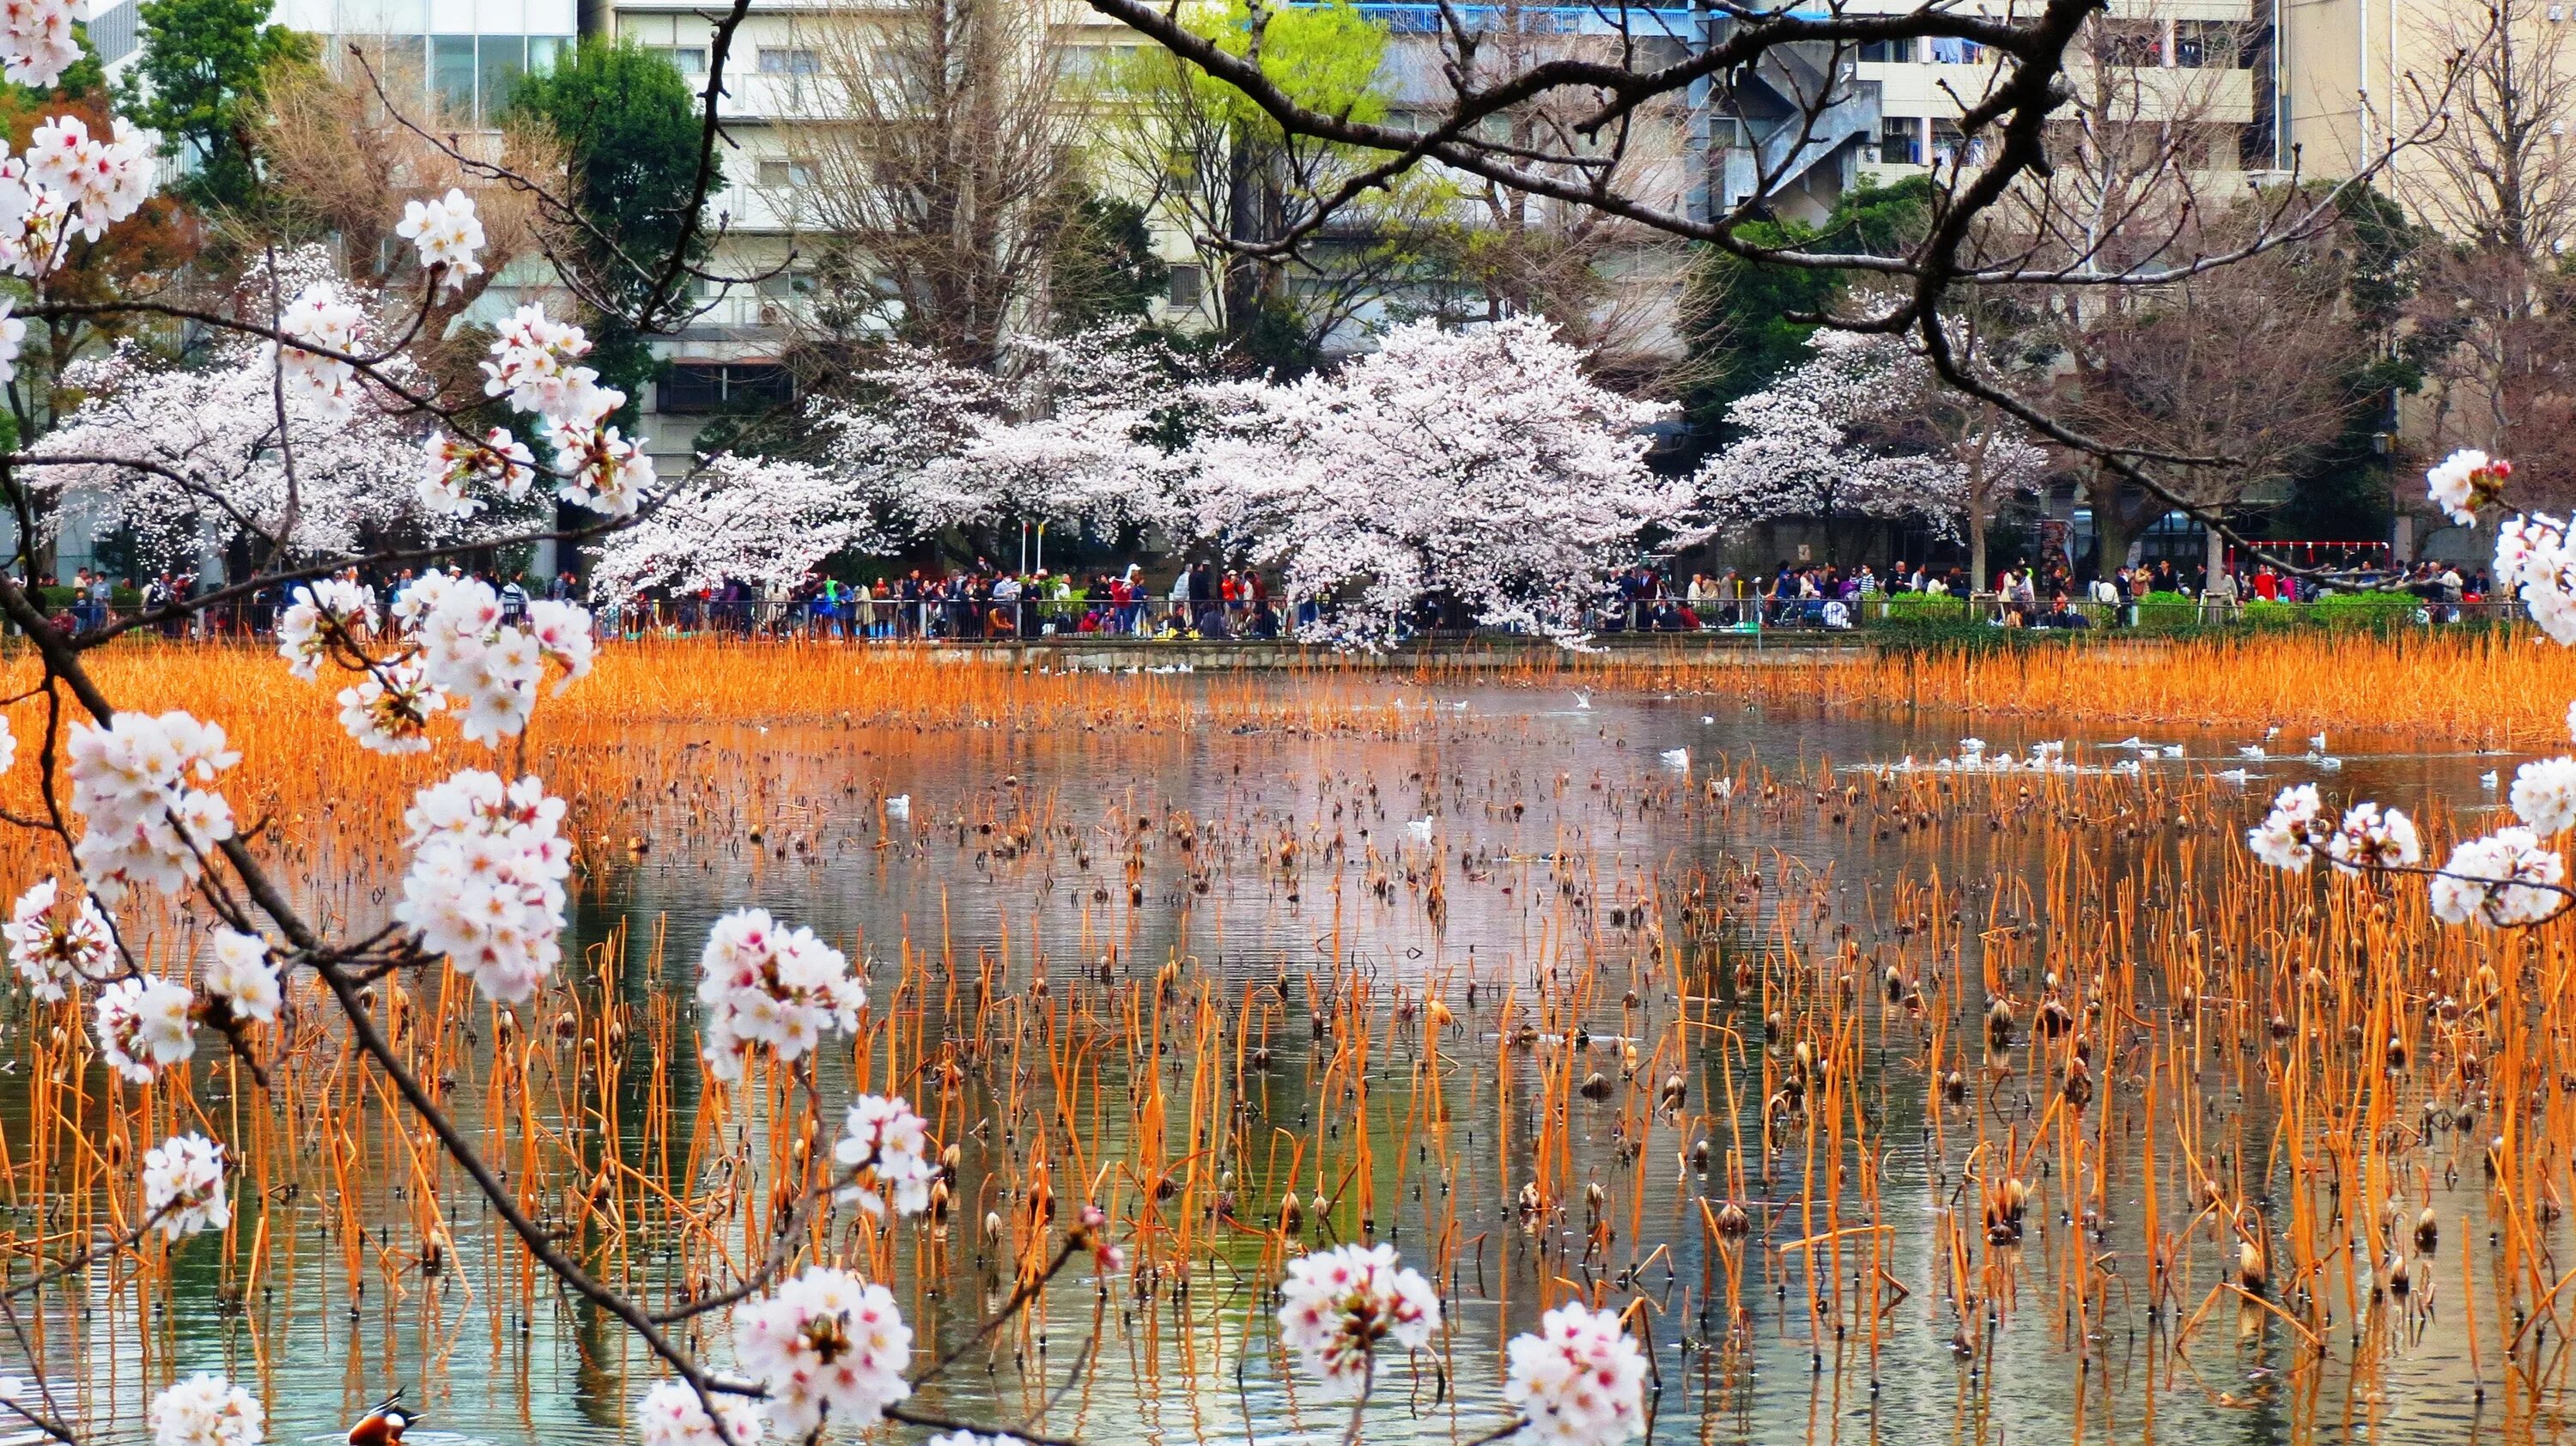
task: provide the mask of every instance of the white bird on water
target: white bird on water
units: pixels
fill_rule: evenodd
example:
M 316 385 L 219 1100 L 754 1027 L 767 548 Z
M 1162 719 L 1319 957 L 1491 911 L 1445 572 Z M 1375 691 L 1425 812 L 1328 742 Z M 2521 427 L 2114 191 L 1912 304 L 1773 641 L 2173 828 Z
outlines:
M 2281 725 L 2271 725 L 2267 730 L 2265 736 L 2267 741 L 2277 737 L 2281 730 Z
M 1687 771 L 1690 764 L 1690 751 L 1686 747 L 1664 750 L 1661 754 L 1661 759 L 1667 766 L 1678 770 Z
M 2266 757 L 2266 750 L 2260 745 L 2245 745 L 2238 749 L 2240 756 L 2252 760 L 2260 760 Z
M 2239 784 L 2246 782 L 2250 776 L 2248 770 L 2241 768 L 2221 770 L 2216 776 L 2220 781 Z
M 911 802 L 909 794 L 888 796 L 885 801 L 885 811 L 888 816 L 894 818 L 908 818 L 910 814 Z
M 2323 731 L 2311 736 L 2309 741 L 2312 749 L 2321 754 L 2326 751 L 2327 743 L 2327 736 Z
M 1574 694 L 1574 707 L 1579 710 L 1587 710 L 1591 708 L 1590 695 L 1587 691 L 1577 690 Z
M 1405 823 L 1409 834 L 1416 839 L 1428 840 L 1432 835 L 1434 822 L 1433 818 L 1427 817 Z
M 2498 788 L 2499 782 L 2499 776 L 2497 771 L 2491 770 L 2480 775 L 2480 784 L 2485 790 L 2492 791 Z
M 2165 745 L 2160 752 L 2163 757 L 2171 759 L 2178 759 L 2183 757 L 2184 751 L 2182 745 Z

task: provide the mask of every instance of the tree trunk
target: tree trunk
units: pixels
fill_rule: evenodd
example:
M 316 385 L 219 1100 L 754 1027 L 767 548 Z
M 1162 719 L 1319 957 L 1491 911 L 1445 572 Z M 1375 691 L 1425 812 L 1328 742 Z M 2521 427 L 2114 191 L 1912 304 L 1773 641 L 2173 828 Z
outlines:
M 1983 590 L 1986 586 L 1988 563 L 1988 521 L 1981 507 L 1972 506 L 1968 512 L 1968 522 L 1970 553 L 1970 578 L 1972 591 Z

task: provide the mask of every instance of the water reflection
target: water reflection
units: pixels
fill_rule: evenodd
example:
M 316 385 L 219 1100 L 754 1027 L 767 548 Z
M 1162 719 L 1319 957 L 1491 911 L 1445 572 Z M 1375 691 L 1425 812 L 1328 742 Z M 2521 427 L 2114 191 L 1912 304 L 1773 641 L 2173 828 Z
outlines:
M 1452 1331 L 1446 1356 L 1392 1371 L 1367 1422 L 1372 1439 L 1474 1437 L 1502 1423 L 1502 1344 L 1570 1290 L 1642 1295 L 1657 1352 L 1657 1440 L 2255 1440 L 2538 1434 L 2529 1396 L 2473 1401 L 2454 1242 L 2424 1324 L 2351 1307 L 2335 1297 L 2321 1363 L 2282 1319 L 2207 1291 L 2235 1258 L 2222 1230 L 2190 1238 L 2182 1293 L 2154 1310 L 2141 1181 L 2145 1130 L 2200 1146 L 2233 1195 L 2277 1217 L 2292 1182 L 2266 1057 L 2129 1023 L 2107 1028 L 2105 1174 L 2079 1204 L 2056 1185 L 2044 1129 L 2052 1083 L 2019 1051 L 1975 1058 L 1989 971 L 2028 1005 L 2054 963 L 2204 897 L 2231 867 L 2240 812 L 2290 781 L 2407 805 L 2440 792 L 2475 801 L 2487 758 L 2353 748 L 2332 768 L 2259 741 L 2152 727 L 2065 735 L 1985 729 L 1990 756 L 2062 741 L 2071 772 L 1939 773 L 1962 749 L 1956 720 L 1746 707 L 1735 699 L 1384 688 L 1385 736 L 1212 726 L 1185 732 L 699 728 L 639 734 L 593 766 L 633 781 L 582 809 L 601 864 L 574 918 L 584 1011 L 516 1026 L 588 1033 L 602 997 L 625 1004 L 617 1079 L 577 1049 L 563 1070 L 511 1075 L 479 1033 L 450 1065 L 461 1108 L 503 1162 L 533 1133 L 685 1193 L 778 1149 L 764 1101 L 735 1123 L 707 1118 L 684 1029 L 697 945 L 719 912 L 755 903 L 845 944 L 922 1070 L 899 1082 L 965 1156 L 945 1238 L 907 1231 L 890 1275 L 927 1348 L 955 1346 L 1009 1287 L 1003 1239 L 1029 1210 L 1039 1160 L 1058 1200 L 1111 1199 L 1147 1272 L 1135 1280 L 1060 1279 L 1039 1318 L 930 1398 L 955 1415 L 1007 1423 L 1056 1401 L 1050 1428 L 1095 1441 L 1329 1440 L 1347 1419 L 1286 1383 L 1268 1329 L 1283 1195 L 1302 1197 L 1302 1241 L 1376 1237 L 1441 1273 Z M 395 1383 L 425 1410 L 419 1443 L 620 1440 L 645 1357 L 612 1321 L 523 1275 L 478 1198 L 447 1178 L 426 1215 L 424 1143 L 387 1125 L 380 1091 L 351 1065 L 299 1108 L 365 1116 L 352 1158 L 244 1184 L 240 1251 L 182 1249 L 169 1311 L 146 1316 L 105 1278 L 35 1322 L 44 1373 L 87 1386 L 87 1416 L 106 1436 L 138 1435 L 145 1382 L 204 1368 L 261 1380 L 276 1441 L 327 1440 Z M 1860 980 L 1847 1012 L 1858 1066 L 1783 1124 L 1772 1108 L 1812 1009 L 1838 969 Z M 659 1294 L 688 1279 L 706 1244 L 664 1224 L 592 1263 L 604 1276 Z M 1997 1159 L 2018 1154 L 2037 1188 L 2022 1242 L 1990 1245 L 1975 1215 Z M 2472 1168 L 2433 1194 L 2445 1228 L 2485 1238 L 2485 1195 Z M 2136 1064 L 2163 1049 L 2200 1096 L 2141 1107 Z M 1884 803 L 1907 777 L 1938 778 L 1949 816 L 1914 820 Z M 1961 1104 L 1943 1103 L 1922 1065 L 1935 1035 L 1965 1068 Z M 1962 1261 L 1985 1294 L 1964 1322 L 1942 1298 Z M 236 1111 L 235 1083 L 212 1071 L 196 1107 Z M 742 1257 L 756 1206 L 712 1228 Z M 353 880 L 348 922 L 363 927 L 382 902 Z M 1752 1234 L 1731 1244 L 1713 1222 L 1734 1199 Z M 2475 1156 L 2464 1134 L 2408 1164 Z M 854 1086 L 846 1059 L 822 1079 L 835 1103 Z M 720 1316 L 689 1328 L 722 1357 Z M 1547 1209 L 1523 1212 L 1524 1188 L 1544 1177 Z M 427 1019 L 464 1005 L 424 994 Z

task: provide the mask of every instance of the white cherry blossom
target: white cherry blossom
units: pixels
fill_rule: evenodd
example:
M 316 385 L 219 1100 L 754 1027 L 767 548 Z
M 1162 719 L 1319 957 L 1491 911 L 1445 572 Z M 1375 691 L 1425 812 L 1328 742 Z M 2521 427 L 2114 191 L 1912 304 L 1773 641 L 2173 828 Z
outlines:
M 1282 1342 L 1297 1355 L 1302 1370 L 1331 1398 L 1350 1399 L 1360 1395 L 1370 1378 L 1374 1356 L 1381 1344 L 1408 1351 L 1426 1346 L 1442 1320 L 1437 1293 L 1419 1272 L 1399 1265 L 1394 1247 L 1347 1244 L 1291 1261 L 1278 1314 Z
M 191 1133 L 172 1137 L 148 1150 L 143 1163 L 143 1205 L 146 1216 L 157 1220 L 160 1230 L 174 1239 L 209 1229 L 225 1229 L 231 1219 L 224 1178 L 225 1147 L 200 1135 Z
M 739 1310 L 734 1344 L 741 1369 L 767 1389 L 779 1435 L 789 1440 L 802 1439 L 829 1420 L 846 1431 L 863 1428 L 880 1420 L 886 1406 L 905 1400 L 912 1391 L 904 1376 L 913 1336 L 889 1290 L 844 1271 L 816 1266 L 787 1282 L 773 1297 Z

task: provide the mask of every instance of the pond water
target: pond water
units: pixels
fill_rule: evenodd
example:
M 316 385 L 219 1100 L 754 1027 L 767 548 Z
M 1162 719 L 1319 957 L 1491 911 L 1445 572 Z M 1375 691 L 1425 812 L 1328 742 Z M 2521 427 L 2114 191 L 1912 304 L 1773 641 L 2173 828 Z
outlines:
M 1365 725 L 1308 729 L 1227 720 L 1135 731 L 716 726 L 639 733 L 590 766 L 631 786 L 581 806 L 587 873 L 565 966 L 584 999 L 565 1039 L 620 1019 L 613 1112 L 585 1102 L 586 1063 L 508 1075 L 479 1030 L 448 1061 L 457 1109 L 503 1161 L 525 1133 L 588 1139 L 633 1169 L 612 1192 L 638 1223 L 596 1267 L 653 1295 L 688 1276 L 705 1243 L 673 1228 L 654 1191 L 708 1200 L 727 1160 L 774 1157 L 775 1099 L 709 1127 L 685 1033 L 697 947 L 720 912 L 757 904 L 866 958 L 878 1018 L 919 1072 L 898 1082 L 962 1156 L 948 1225 L 899 1229 L 888 1275 L 929 1349 L 960 1346 L 1010 1280 L 988 1210 L 1019 1232 L 1039 1160 L 1063 1211 L 1100 1198 L 1142 1274 L 1057 1277 L 1037 1317 L 923 1392 L 939 1411 L 1005 1425 L 1054 1400 L 1045 1429 L 1096 1442 L 1334 1440 L 1349 1414 L 1295 1389 L 1271 1330 L 1283 1191 L 1306 1200 L 1298 1242 L 1391 1241 L 1445 1289 L 1443 1349 L 1389 1368 L 1364 1419 L 1369 1440 L 1470 1440 L 1503 1424 L 1502 1346 L 1556 1299 L 1642 1300 L 1657 1362 L 1657 1441 L 2443 1441 L 2556 1435 L 2566 1362 L 2546 1327 L 2509 1374 L 2479 1131 L 2410 1134 L 2377 1167 L 2442 1224 L 2410 1297 L 2369 1301 L 2381 1239 L 2305 1284 L 2276 1278 L 2277 1314 L 2227 1294 L 2243 1230 L 2195 1213 L 2204 1174 L 2287 1272 L 2295 1196 L 2324 1201 L 2315 1098 L 2294 1105 L 2266 1019 L 2294 985 L 2239 999 L 2220 980 L 2260 981 L 2227 911 L 2278 897 L 2242 860 L 2241 828 L 2287 782 L 2413 807 L 2444 796 L 2476 827 L 2499 759 L 2353 746 L 2330 771 L 2299 741 L 2132 727 L 2101 734 L 1989 730 L 1987 758 L 2062 739 L 2073 772 L 1958 770 L 1958 719 L 1753 708 L 1733 699 L 1387 685 L 1354 690 Z M 231 1254 L 203 1240 L 181 1250 L 166 1313 L 101 1269 L 42 1311 L 36 1361 L 0 1344 L 0 1361 L 75 1388 L 95 1436 L 141 1439 L 145 1382 L 203 1368 L 260 1380 L 274 1441 L 327 1441 L 394 1385 L 425 1412 L 418 1443 L 619 1441 L 650 1360 L 615 1324 L 522 1275 L 470 1188 L 379 1122 L 333 1166 L 281 1144 L 265 1200 L 245 1184 Z M 2386 1097 L 2359 1149 L 2474 1091 L 2429 1032 L 2411 1069 L 2326 1067 Z M 2070 1132 L 2038 1020 L 2053 969 L 2089 1038 L 2100 1095 Z M 2034 1191 L 2019 1241 L 1991 1240 L 1978 1203 L 2009 1172 Z M 1854 1066 L 1778 1112 L 1802 1040 Z M 353 928 L 383 917 L 385 878 L 354 878 L 335 896 Z M 321 1114 L 367 1096 L 329 1073 L 327 1049 L 306 1067 Z M 238 1120 L 241 1096 L 221 1069 L 200 1069 L 197 1108 Z M 1990 1056 L 1980 1021 L 1994 991 L 2016 1000 L 2016 1027 Z M 2301 1250 L 2347 1251 L 2361 1224 L 2321 1213 Z M 2183 956 L 2204 984 L 2197 1029 L 2174 1011 Z M 855 1085 L 846 1050 L 821 1077 L 831 1122 Z M 2153 1189 L 2171 1286 L 2158 1305 L 2145 1195 Z M 24 1085 L 3 1080 L 13 1141 L 31 1109 Z M 2309 1292 L 2323 1302 L 2322 1358 L 2302 1340 Z M 2475 1379 L 2462 1308 L 2476 1292 L 2482 1338 Z M 1730 1200 L 1750 1222 L 1740 1241 L 1714 1228 Z M 697 1334 L 725 1360 L 720 1315 Z

